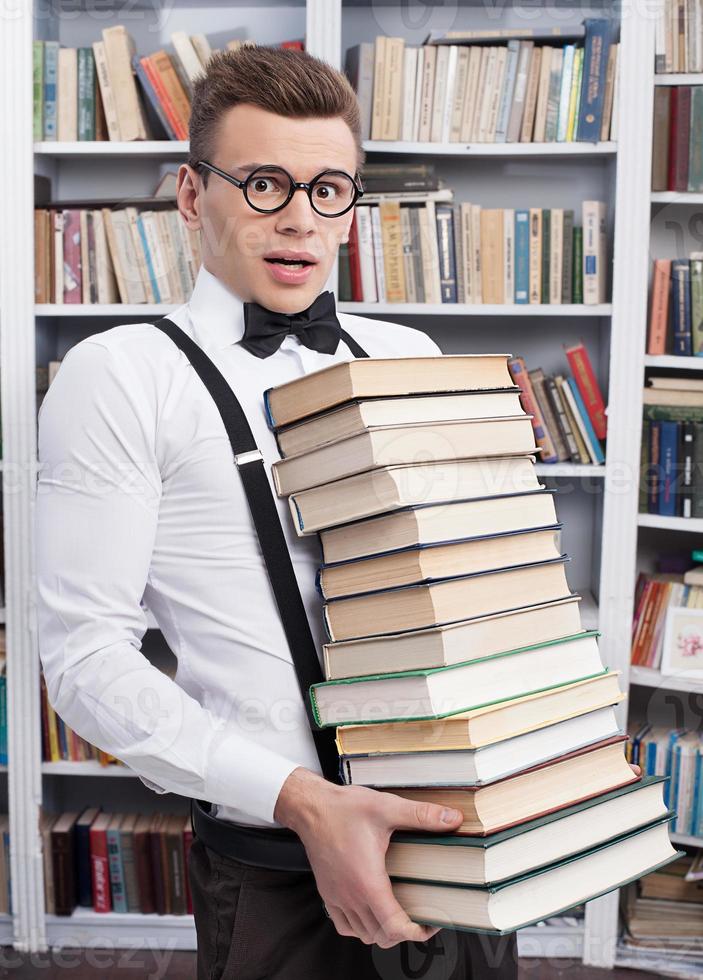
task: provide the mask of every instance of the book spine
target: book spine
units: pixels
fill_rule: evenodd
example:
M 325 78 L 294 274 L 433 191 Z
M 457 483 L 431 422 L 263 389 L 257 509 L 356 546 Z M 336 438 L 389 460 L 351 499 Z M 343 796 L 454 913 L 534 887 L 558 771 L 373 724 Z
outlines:
M 572 291 L 572 302 L 575 304 L 583 304 L 583 229 L 580 227 L 574 227 L 573 232 L 573 250 L 572 266 L 573 270 Z
M 503 222 L 503 247 L 504 277 L 503 302 L 511 304 L 515 302 L 515 213 L 513 209 L 504 209 Z
M 42 141 L 44 137 L 44 41 L 33 41 L 33 138 L 34 142 Z
M 703 422 L 703 406 L 677 406 L 655 405 L 643 405 L 643 417 L 651 420 L 662 421 L 683 421 L 690 420 L 698 422 Z
M 546 378 L 541 368 L 533 371 L 528 371 L 528 375 L 532 384 L 534 394 L 544 421 L 545 433 L 551 441 L 554 454 L 557 462 L 567 460 L 568 452 L 550 400 L 547 395 L 546 386 Z
M 677 429 L 679 422 L 660 422 L 660 456 L 661 478 L 658 499 L 658 514 L 665 516 L 676 516 L 676 493 L 677 447 L 678 438 Z
M 598 439 L 605 439 L 607 430 L 604 400 L 599 387 L 587 350 L 582 343 L 566 350 L 566 356 L 577 384 L 594 430 Z
M 691 337 L 690 269 L 689 259 L 677 259 L 672 262 L 672 307 L 674 354 L 685 356 L 690 356 L 692 352 Z
M 538 208 L 531 208 L 529 213 L 530 217 L 529 236 L 529 300 L 530 304 L 539 304 L 541 297 L 541 255 L 542 233 L 542 210 Z
M 95 141 L 95 69 L 92 49 L 88 47 L 78 48 L 78 141 Z
M 642 427 L 640 449 L 640 464 L 639 477 L 638 500 L 638 513 L 647 513 L 647 488 L 649 477 L 649 463 L 648 459 L 649 441 L 649 433 L 651 424 L 649 420 L 643 418 Z
M 506 143 L 511 106 L 515 89 L 520 47 L 520 42 L 516 40 L 510 40 L 507 47 L 507 62 L 504 83 L 502 89 L 500 106 L 495 135 L 495 142 Z
M 578 115 L 578 107 L 580 103 L 583 76 L 584 48 L 579 46 L 576 51 L 574 62 L 574 67 L 569 106 L 569 114 L 566 139 L 569 143 L 575 141 L 576 128 Z
M 552 377 L 546 377 L 546 390 L 567 448 L 568 458 L 576 462 L 579 461 L 578 447 L 573 435 L 555 379 Z
M 176 132 L 154 87 L 143 61 L 147 59 L 140 59 L 138 55 L 134 55 L 132 59 L 132 66 L 143 93 L 166 136 L 170 140 L 177 140 Z
M 540 300 L 542 304 L 549 304 L 550 298 L 550 273 L 551 229 L 551 211 L 548 209 L 542 209 L 542 228 L 541 251 L 540 286 Z
M 694 453 L 692 517 L 697 518 L 703 517 L 703 420 L 697 420 L 692 417 L 691 420 L 693 423 L 695 431 L 694 440 Z
M 521 391 L 520 399 L 524 410 L 527 414 L 532 416 L 531 420 L 536 444 L 543 450 L 539 458 L 544 462 L 557 462 L 557 457 L 551 439 L 545 430 L 544 421 L 535 397 L 523 358 L 511 358 L 508 362 L 508 368 L 514 383 L 520 387 Z
M 76 905 L 76 883 L 74 867 L 75 858 L 74 841 L 75 826 L 73 826 L 63 832 L 51 832 L 53 874 L 57 915 L 71 915 Z
M 588 450 L 596 464 L 604 464 L 605 458 L 601 446 L 592 425 L 577 384 L 573 378 L 567 378 L 567 383 L 571 391 L 578 413 L 583 424 L 588 441 Z
M 573 303 L 573 228 L 574 212 L 570 209 L 565 209 L 563 213 L 562 248 L 563 252 L 562 263 L 561 302 L 565 304 Z
M 661 421 L 652 419 L 649 431 L 649 457 L 650 477 L 648 490 L 647 513 L 658 514 L 659 496 L 659 489 L 661 481 L 660 458 Z
M 697 258 L 690 258 L 690 295 L 691 317 L 691 355 L 703 355 L 703 259 Z
M 441 299 L 442 303 L 457 303 L 456 260 L 454 246 L 452 205 L 447 204 L 436 204 L 435 215 L 440 263 L 440 279 Z
M 671 90 L 671 125 L 669 143 L 668 187 L 670 191 L 682 193 L 688 191 L 688 172 L 689 154 L 691 90 L 690 86 L 674 86 Z
M 530 214 L 528 210 L 515 210 L 515 304 L 529 304 L 530 264 Z
M 44 46 L 44 117 L 43 122 L 44 140 L 57 140 L 58 122 L 57 92 L 58 78 L 58 58 L 59 44 L 55 41 L 45 41 Z
M 672 263 L 670 259 L 657 259 L 654 263 L 652 293 L 647 352 L 652 355 L 660 355 L 666 353 L 666 340 L 671 290 L 671 271 Z
M 586 32 L 584 54 L 583 80 L 577 129 L 577 140 L 595 142 L 599 140 L 601 127 L 607 64 L 610 44 L 610 24 L 606 19 L 588 18 L 584 22 Z
M 605 206 L 602 202 L 594 201 L 583 201 L 583 303 L 588 304 L 605 303 Z
M 677 515 L 688 518 L 693 517 L 693 480 L 695 453 L 695 426 L 692 421 L 681 422 L 679 429 L 680 439 L 678 450 L 678 457 L 680 461 L 677 500 Z
M 110 880 L 114 911 L 124 913 L 128 912 L 120 846 L 120 833 L 119 828 L 108 828 L 106 832 L 107 837 Z
M 105 913 L 112 910 L 108 855 L 107 837 L 105 829 L 97 829 L 90 827 L 90 835 L 91 873 L 93 908 L 96 913 Z
M 564 48 L 563 60 L 559 101 L 556 140 L 560 142 L 565 142 L 567 138 L 569 115 L 569 109 L 575 56 L 576 46 L 568 43 Z

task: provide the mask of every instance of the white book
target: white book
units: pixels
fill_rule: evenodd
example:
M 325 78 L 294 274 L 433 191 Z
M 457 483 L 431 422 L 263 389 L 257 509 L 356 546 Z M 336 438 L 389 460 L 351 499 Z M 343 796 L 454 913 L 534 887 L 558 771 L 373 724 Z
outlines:
M 454 45 L 450 45 L 446 79 L 444 104 L 442 111 L 442 122 L 441 135 L 440 139 L 442 143 L 446 143 L 450 141 L 450 137 L 455 100 L 455 93 L 457 77 L 459 46 Z
M 360 266 L 362 293 L 363 302 L 378 302 L 373 243 L 373 233 L 371 215 L 372 208 L 363 204 L 355 209 L 355 220 L 357 227 L 357 236 Z
M 530 41 L 520 41 L 520 47 L 515 84 L 506 132 L 506 142 L 519 142 L 520 138 L 530 64 L 534 43 Z
M 549 304 L 561 304 L 562 298 L 563 252 L 563 240 L 564 210 L 559 208 L 552 208 L 550 222 L 550 251 L 549 282 Z
M 446 99 L 450 49 L 451 46 L 439 46 L 437 53 L 432 108 L 432 116 L 430 130 L 430 142 L 441 142 L 444 120 L 444 114 Z
M 156 215 L 153 211 L 145 211 L 140 215 L 146 236 L 153 273 L 161 303 L 170 303 L 175 301 L 171 296 L 167 265 L 167 256 L 161 240 L 160 230 Z
M 488 46 L 482 46 L 478 49 L 480 52 L 480 60 L 475 92 L 475 103 L 473 111 L 471 127 L 471 133 L 468 141 L 473 142 L 480 142 L 480 134 L 481 118 L 486 92 L 486 78 L 491 50 Z
M 401 235 L 406 302 L 411 303 L 419 302 L 418 297 L 416 278 L 416 271 L 413 253 L 413 232 L 411 216 L 411 209 L 407 207 L 400 207 L 400 221 Z
M 191 40 L 187 33 L 183 31 L 176 31 L 171 34 L 171 42 L 188 78 L 191 82 L 195 81 L 199 76 L 203 74 L 203 65 Z
M 473 271 L 474 267 L 472 251 L 473 247 L 472 237 L 471 204 L 463 201 L 460 206 L 461 224 L 461 232 L 463 243 L 462 255 L 464 292 L 459 301 L 469 304 L 473 302 L 474 276 Z
M 424 275 L 425 303 L 441 304 L 441 290 L 438 246 L 437 239 L 435 201 L 427 200 L 423 208 L 419 209 L 421 237 L 422 262 Z
M 497 49 L 496 60 L 496 64 L 490 97 L 490 105 L 486 133 L 486 142 L 495 142 L 497 123 L 504 85 L 508 51 L 506 47 L 502 46 Z
M 93 230 L 95 245 L 95 266 L 97 297 L 98 304 L 111 304 L 118 301 L 118 291 L 113 268 L 109 252 L 102 211 L 98 209 L 92 211 Z
M 587 429 L 584 423 L 583 418 L 574 397 L 568 380 L 564 379 L 563 383 L 560 386 L 560 390 L 563 394 L 568 404 L 582 439 L 585 445 L 587 453 L 591 457 L 590 462 L 596 464 L 598 459 Z
M 436 45 L 426 45 L 422 47 L 424 52 L 423 67 L 422 92 L 419 110 L 418 141 L 423 142 L 429 142 L 431 132 L 436 62 L 438 49 Z
M 203 67 L 206 66 L 213 52 L 209 42 L 205 34 L 200 33 L 191 35 L 190 40 L 195 51 Z
M 479 46 L 473 46 L 469 49 L 469 63 L 464 94 L 461 125 L 461 134 L 460 141 L 466 143 L 470 142 L 472 138 L 473 126 L 478 96 L 477 95 L 482 55 Z
M 487 65 L 482 89 L 479 95 L 480 101 L 480 109 L 478 135 L 478 141 L 484 143 L 489 141 L 489 130 L 492 99 L 497 77 L 498 61 L 498 47 L 490 47 L 488 51 Z
M 570 99 L 572 83 L 575 52 L 575 45 L 566 45 L 564 48 L 558 113 L 557 132 L 556 138 L 558 142 L 565 142 L 567 136 L 569 113 Z
M 478 304 L 482 303 L 482 285 L 481 262 L 481 235 L 480 231 L 481 223 L 481 209 L 480 205 L 471 205 L 472 243 L 472 256 L 474 265 L 473 272 L 473 302 Z
M 58 97 L 57 130 L 57 137 L 59 141 L 74 142 L 78 140 L 78 85 L 77 48 L 60 47 L 58 53 L 58 80 L 57 89 Z
M 452 118 L 449 136 L 449 142 L 459 142 L 461 138 L 461 130 L 470 57 L 470 49 L 465 46 L 459 46 L 453 99 Z
M 404 50 L 404 62 L 403 77 L 402 100 L 401 141 L 409 142 L 414 139 L 414 124 L 415 92 L 418 52 L 419 48 L 412 46 L 406 46 Z
M 420 116 L 421 112 L 423 83 L 425 68 L 425 46 L 420 46 L 417 50 L 416 71 L 413 110 L 413 119 L 411 135 L 411 141 L 420 141 Z
M 514 234 L 515 220 L 515 214 L 514 209 L 503 209 L 503 228 L 504 240 L 503 244 L 504 266 L 504 302 L 510 304 L 515 302 L 515 238 Z
M 386 302 L 386 297 L 385 273 L 380 211 L 379 207 L 370 208 L 371 214 L 374 266 L 375 270 L 378 302 Z
M 54 297 L 53 302 L 56 304 L 63 304 L 64 272 L 63 253 L 64 255 L 63 242 L 64 220 L 63 211 L 57 208 L 53 213 L 54 218 L 53 233 L 54 259 Z
M 606 203 L 597 201 L 584 201 L 582 205 L 583 247 L 583 290 L 584 304 L 597 304 L 606 302 L 606 231 L 605 227 L 606 215 Z
M 549 46 L 544 46 L 542 50 L 538 91 L 533 136 L 533 142 L 545 142 L 547 112 L 548 108 L 552 57 L 555 49 Z
M 508 44 L 504 83 L 502 89 L 500 105 L 495 130 L 495 142 L 506 142 L 508 126 L 516 83 L 518 63 L 520 52 L 520 42 L 512 39 Z

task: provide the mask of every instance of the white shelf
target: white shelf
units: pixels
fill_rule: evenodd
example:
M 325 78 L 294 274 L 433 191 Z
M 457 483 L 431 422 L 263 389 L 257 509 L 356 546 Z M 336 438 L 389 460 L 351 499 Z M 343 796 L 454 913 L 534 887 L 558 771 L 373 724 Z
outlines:
M 355 313 L 361 315 L 375 314 L 422 315 L 491 316 L 526 316 L 597 317 L 610 316 L 612 312 L 612 304 L 585 305 L 581 304 L 473 304 L 447 303 L 436 304 L 418 303 L 375 303 L 339 302 L 337 307 L 340 312 Z
M 646 527 L 697 533 L 703 533 L 703 519 L 664 516 L 655 514 L 650 514 L 638 513 L 637 522 L 640 527 Z
M 127 157 L 180 158 L 187 156 L 189 145 L 188 141 L 161 141 L 137 141 L 133 142 L 109 141 L 80 141 L 72 142 L 42 141 L 34 144 L 35 154 L 41 156 L 81 158 L 90 157 L 105 157 L 116 158 Z
M 606 469 L 605 465 L 588 464 L 577 464 L 565 462 L 556 464 L 542 463 L 536 463 L 536 471 L 538 475 L 548 477 L 555 477 L 559 478 L 564 477 L 575 478 L 598 477 L 604 478 Z
M 90 947 L 156 949 L 183 950 L 195 950 L 197 946 L 193 915 L 165 915 L 133 913 L 96 913 L 92 909 L 77 907 L 71 916 L 46 915 L 46 932 L 48 944 L 53 948 L 70 947 Z
M 136 316 L 154 317 L 160 315 L 166 315 L 176 309 L 179 305 L 159 304 L 117 304 L 35 304 L 35 316 L 66 317 Z
M 670 73 L 668 74 L 655 74 L 654 86 L 702 85 L 703 85 L 703 74 L 699 73 Z
M 703 837 L 696 837 L 682 834 L 670 833 L 670 839 L 673 843 L 687 846 L 703 848 Z
M 96 760 L 73 761 L 64 760 L 49 762 L 41 762 L 41 771 L 43 775 L 66 775 L 83 777 L 88 776 L 95 776 L 112 778 L 119 777 L 137 778 L 137 774 L 129 768 L 121 764 L 111 764 L 104 767 Z
M 563 156 L 573 156 L 578 157 L 611 155 L 617 153 L 617 142 L 586 143 L 582 142 L 555 143 L 439 143 L 366 140 L 363 144 L 364 149 L 369 152 L 416 154 L 427 156 L 528 157 Z
M 703 203 L 703 194 L 694 192 L 677 192 L 666 191 L 662 192 L 651 192 L 651 203 L 685 204 L 692 205 Z
M 676 369 L 703 370 L 703 356 L 651 355 L 645 355 L 644 361 L 645 367 Z
M 672 675 L 664 675 L 657 669 L 636 665 L 632 665 L 629 671 L 630 683 L 641 686 L 686 692 L 703 692 L 703 675 L 699 681 L 694 679 Z

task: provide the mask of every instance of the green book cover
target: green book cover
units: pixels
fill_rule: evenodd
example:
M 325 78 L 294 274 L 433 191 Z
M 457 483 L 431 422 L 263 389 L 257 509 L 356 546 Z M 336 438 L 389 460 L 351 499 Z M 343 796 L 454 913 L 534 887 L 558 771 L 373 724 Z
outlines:
M 692 355 L 703 354 L 703 259 L 691 257 L 690 262 L 691 323 L 692 331 Z M 697 141 L 703 148 L 703 139 Z M 703 119 L 700 124 L 703 126 Z
M 653 784 L 666 782 L 670 777 L 663 775 L 645 776 L 630 783 L 571 805 L 485 836 L 467 836 L 436 834 L 428 834 L 420 835 L 405 831 L 397 831 L 392 836 L 392 841 L 397 843 L 428 844 L 433 846 L 468 847 L 487 849 L 510 839 L 593 807 L 609 800 L 641 790 Z
M 690 89 L 691 94 L 690 113 L 690 129 L 691 137 L 689 145 L 688 180 L 687 188 L 688 192 L 703 192 L 703 140 L 700 135 L 703 131 L 703 87 L 699 85 L 693 85 Z
M 43 138 L 43 115 L 44 111 L 43 100 L 44 89 L 43 66 L 43 41 L 33 41 L 33 141 L 41 141 Z
M 648 479 L 647 475 L 648 455 L 648 451 L 650 435 L 650 428 L 651 422 L 647 419 L 643 419 L 640 458 L 640 470 L 638 492 L 638 511 L 641 513 L 647 513 L 648 509 Z
M 78 60 L 78 141 L 95 141 L 95 72 L 93 50 L 89 48 L 78 48 L 77 56 Z
M 573 268 L 572 291 L 572 302 L 576 304 L 583 304 L 583 231 L 582 227 L 574 227 L 573 232 Z
M 703 406 L 676 406 L 654 405 L 643 405 L 643 419 L 653 421 L 686 421 L 703 422 Z
M 433 674 L 451 671 L 467 666 L 516 655 L 516 654 L 577 640 L 601 636 L 600 630 L 585 630 L 584 631 L 536 644 L 530 644 L 510 650 L 469 661 L 438 667 L 394 672 L 372 675 L 366 675 L 362 678 L 343 678 L 320 682 L 309 687 L 309 695 L 314 717 L 318 727 L 336 727 L 337 723 L 322 723 L 320 718 L 316 693 L 320 688 L 419 676 L 427 677 Z M 445 717 L 486 705 L 467 705 L 454 711 L 436 715 L 428 715 L 411 720 L 426 720 Z M 401 718 L 378 718 L 373 720 L 361 721 L 355 720 L 353 724 L 372 724 L 408 720 Z M 600 671 L 578 680 L 599 676 L 609 671 L 607 667 Z M 563 686 L 563 684 L 555 684 L 539 690 L 551 690 Z M 494 705 L 514 698 L 515 697 L 499 699 L 490 703 Z
M 573 210 L 565 209 L 563 220 L 563 235 L 562 246 L 563 250 L 562 269 L 562 303 L 567 304 L 572 302 L 573 288 L 573 226 L 574 214 Z
M 338 298 L 339 302 L 350 302 L 353 300 L 350 267 L 349 242 L 340 244 L 338 255 L 338 274 L 339 278 L 338 289 Z
M 424 882 L 410 881 L 415 885 L 438 885 L 443 888 L 479 889 L 484 892 L 495 893 L 507 887 L 549 872 L 561 866 L 565 866 L 608 847 L 613 847 L 620 841 L 648 831 L 661 823 L 669 822 L 673 817 L 667 815 L 621 837 L 570 856 L 558 862 L 489 886 L 480 886 L 441 882 Z M 590 901 L 615 889 L 623 887 L 631 882 L 655 871 L 684 856 L 686 851 L 678 850 L 665 859 L 639 871 L 636 875 L 620 881 L 615 885 L 589 895 L 576 904 Z M 502 930 L 464 927 L 456 924 L 451 927 L 461 931 L 484 933 L 495 935 L 503 935 L 536 923 L 544 918 L 543 915 L 536 918 L 528 919 L 518 924 L 514 929 Z M 551 912 L 550 917 L 562 914 L 575 905 L 572 903 Z M 430 925 L 445 926 L 447 924 L 435 920 L 420 920 Z M 392 881 L 403 882 L 409 879 L 394 877 Z
M 541 266 L 541 277 L 540 298 L 542 304 L 549 304 L 550 287 L 550 261 L 551 239 L 551 211 L 548 209 L 542 209 L 542 243 Z

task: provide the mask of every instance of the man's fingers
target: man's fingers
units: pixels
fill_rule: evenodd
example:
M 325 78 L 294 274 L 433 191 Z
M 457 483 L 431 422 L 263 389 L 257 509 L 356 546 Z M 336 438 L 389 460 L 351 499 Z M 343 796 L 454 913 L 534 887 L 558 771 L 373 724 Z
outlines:
M 458 828 L 463 820 L 462 812 L 452 807 L 436 804 L 406 800 L 389 792 L 387 796 L 390 802 L 390 821 L 394 827 L 411 830 L 443 832 L 449 832 Z
M 403 941 L 423 942 L 430 938 L 432 927 L 423 926 L 413 922 L 395 898 L 389 880 L 386 876 L 385 882 L 378 887 L 372 898 L 371 911 L 377 920 L 382 931 L 375 939 L 378 945 L 387 948 Z
M 332 921 L 338 933 L 343 936 L 355 936 L 356 932 L 349 921 L 345 913 L 341 908 L 334 906 L 326 905 L 327 910 L 329 917 Z

